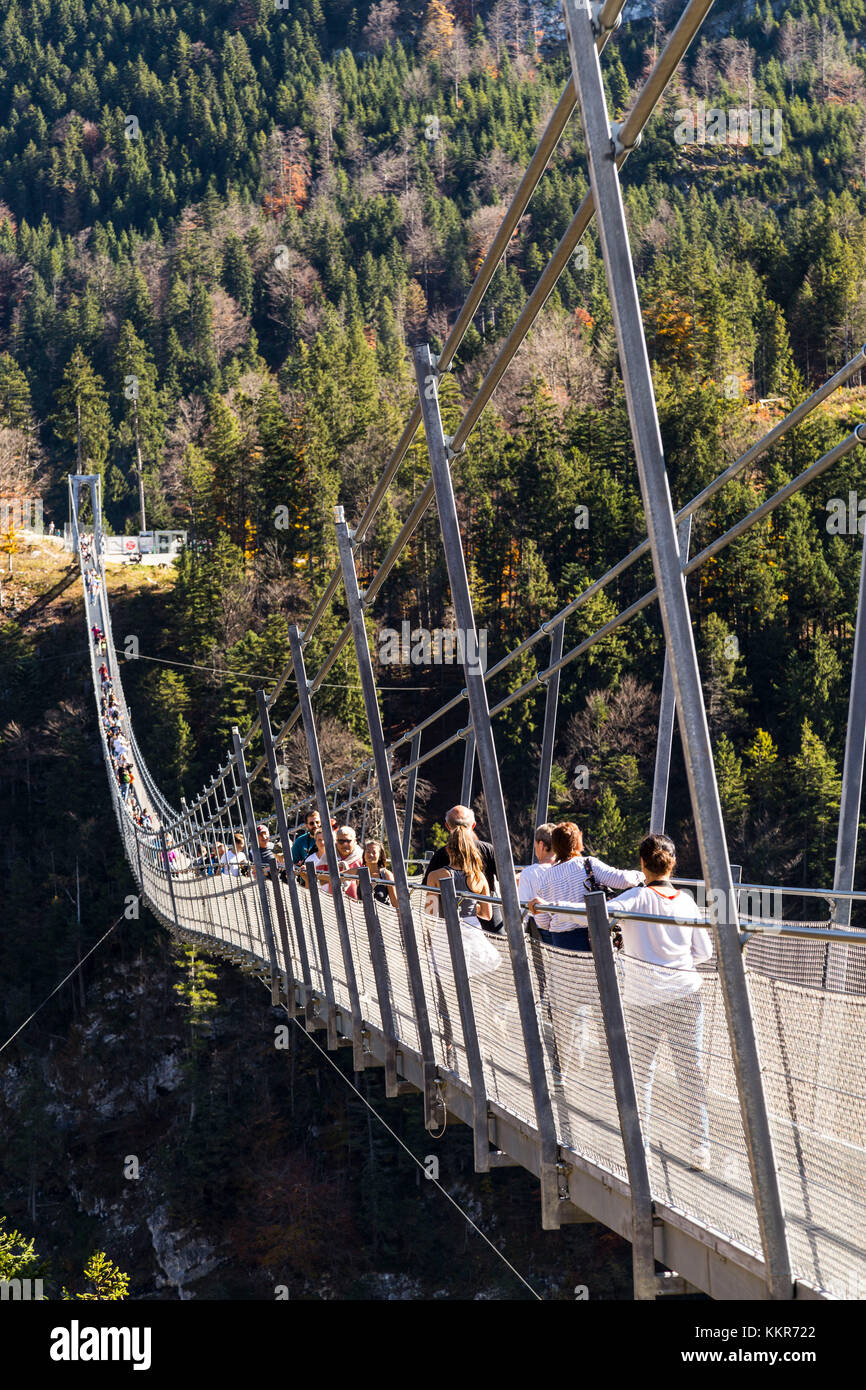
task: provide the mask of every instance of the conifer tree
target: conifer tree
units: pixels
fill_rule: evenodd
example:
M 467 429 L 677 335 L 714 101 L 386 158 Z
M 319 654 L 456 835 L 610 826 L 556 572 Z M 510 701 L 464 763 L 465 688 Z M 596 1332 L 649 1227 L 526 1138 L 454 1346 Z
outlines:
M 103 476 L 110 443 L 110 413 L 103 379 L 96 374 L 81 348 L 75 349 L 64 371 L 61 384 L 55 396 L 56 406 L 52 421 L 57 438 L 67 446 L 65 452 L 82 472 L 93 471 Z

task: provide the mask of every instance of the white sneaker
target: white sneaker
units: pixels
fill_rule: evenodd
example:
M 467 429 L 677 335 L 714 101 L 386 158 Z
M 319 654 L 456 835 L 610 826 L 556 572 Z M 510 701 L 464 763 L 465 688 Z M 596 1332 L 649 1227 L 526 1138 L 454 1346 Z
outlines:
M 701 1144 L 694 1147 L 692 1150 L 689 1166 L 691 1170 L 704 1172 L 709 1170 L 711 1166 L 711 1153 L 709 1145 L 705 1144 Z

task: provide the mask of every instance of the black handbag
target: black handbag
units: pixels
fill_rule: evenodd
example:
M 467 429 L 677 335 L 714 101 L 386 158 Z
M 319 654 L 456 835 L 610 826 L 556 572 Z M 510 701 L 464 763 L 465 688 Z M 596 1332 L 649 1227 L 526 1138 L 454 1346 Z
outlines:
M 618 895 L 616 890 L 608 888 L 598 883 L 592 870 L 589 857 L 584 857 L 584 867 L 586 875 L 584 883 L 585 888 L 591 892 L 602 892 L 607 900 Z M 613 945 L 617 951 L 623 950 L 624 944 L 618 925 L 614 924 L 611 934 Z

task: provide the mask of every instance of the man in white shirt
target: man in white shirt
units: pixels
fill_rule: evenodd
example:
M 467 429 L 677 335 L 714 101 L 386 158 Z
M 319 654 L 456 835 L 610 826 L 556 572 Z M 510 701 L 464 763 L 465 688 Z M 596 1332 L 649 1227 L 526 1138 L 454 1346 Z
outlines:
M 551 867 L 556 861 L 556 855 L 552 847 L 552 836 L 556 827 L 554 823 L 545 823 L 536 827 L 534 834 L 534 853 L 536 862 L 523 869 L 518 878 L 518 895 L 522 905 L 535 899 L 545 897 L 544 880 Z M 540 936 L 535 919 L 530 916 L 527 920 L 531 959 L 535 970 L 539 995 L 537 1010 L 539 1021 L 546 1047 L 554 1060 L 553 1069 L 558 1074 L 559 1065 L 543 955 L 540 945 Z
M 344 825 L 339 827 L 335 833 L 335 843 L 338 859 L 338 868 L 341 875 L 344 873 L 357 875 L 358 871 L 363 864 L 363 855 L 360 847 L 357 842 L 355 831 L 351 826 Z M 348 897 L 358 899 L 358 881 L 356 877 L 343 880 L 343 890 Z
M 701 998 L 701 976 L 696 967 L 713 956 L 713 940 L 709 929 L 688 925 L 706 920 L 691 897 L 673 887 L 670 878 L 676 865 L 675 846 L 666 835 L 649 835 L 640 844 L 640 855 L 646 883 L 614 898 L 610 908 L 646 914 L 646 921 L 622 919 L 625 1012 L 637 1092 L 642 1103 L 644 1141 L 649 1155 L 652 1092 L 657 1058 L 665 1037 L 668 1041 L 676 1075 L 676 1106 L 686 1114 L 674 1116 L 674 1133 L 685 1127 L 690 1147 L 690 1167 L 703 1172 L 710 1168 L 709 1118 L 702 1066 L 703 1036 L 703 1008 Z
M 534 835 L 534 852 L 536 861 L 523 869 L 518 878 L 518 890 L 520 902 L 524 904 L 536 897 L 544 895 L 543 880 L 550 867 L 555 863 L 556 857 L 552 847 L 552 834 L 556 827 L 554 823 L 544 823 L 536 828 Z

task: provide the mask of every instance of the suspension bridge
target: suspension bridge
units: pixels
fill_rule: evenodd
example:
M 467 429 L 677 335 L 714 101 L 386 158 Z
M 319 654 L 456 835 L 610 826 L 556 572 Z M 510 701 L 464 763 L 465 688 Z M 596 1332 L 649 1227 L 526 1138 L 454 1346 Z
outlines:
M 572 73 L 439 356 L 423 345 L 414 350 L 418 400 L 362 517 L 350 528 L 340 507 L 334 521 L 340 561 L 304 629 L 290 629 L 292 661 L 271 690 L 256 692 L 257 715 L 196 799 L 170 806 L 140 753 L 124 698 L 105 585 L 100 478 L 78 473 L 69 479 L 74 545 L 81 559 L 97 712 L 102 698 L 101 660 L 106 660 L 137 789 L 124 800 L 100 718 L 108 782 L 129 867 L 148 906 L 173 936 L 238 963 L 261 978 L 279 1006 L 333 1050 L 351 1046 L 354 1069 L 382 1068 L 386 1096 L 418 1092 L 429 1132 L 438 1134 L 450 1116 L 472 1127 L 477 1171 L 520 1165 L 539 1178 L 542 1226 L 598 1221 L 632 1241 L 636 1299 L 701 1289 L 715 1299 L 858 1298 L 866 1293 L 866 1093 L 860 1061 L 866 1052 L 866 934 L 851 927 L 854 869 L 866 739 L 865 564 L 861 573 L 834 882 L 828 886 L 749 885 L 729 859 L 687 595 L 687 577 L 866 440 L 864 424 L 697 553 L 689 555 L 691 518 L 865 366 L 866 347 L 675 513 L 670 493 L 620 186 L 620 171 L 713 2 L 688 2 L 626 117 L 611 123 L 602 80 L 602 51 L 620 23 L 624 0 L 564 0 Z M 666 649 L 650 829 L 663 831 L 674 724 L 679 726 L 703 877 L 689 885 L 705 896 L 714 957 L 700 969 L 703 1028 L 700 1082 L 681 1076 L 675 1035 L 662 1048 L 623 1002 L 623 964 L 610 948 L 611 928 L 630 915 L 594 891 L 585 901 L 592 953 L 575 954 L 527 939 L 497 758 L 495 715 L 543 689 L 545 695 L 536 824 L 547 819 L 560 682 L 593 644 L 658 601 Z M 451 476 L 480 416 L 594 217 L 604 263 L 647 526 L 647 539 L 484 672 Z M 390 743 L 383 727 L 364 617 L 430 506 L 435 505 L 457 626 L 464 636 L 464 689 Z M 582 121 L 591 186 L 452 437 L 444 435 L 437 390 L 575 108 Z M 483 935 L 483 952 L 459 921 L 454 883 L 444 881 L 436 916 L 408 858 L 418 771 L 459 741 L 464 745 L 463 803 L 470 803 L 477 764 L 495 859 L 503 933 Z M 393 871 L 396 904 L 378 901 L 368 869 L 357 871 L 357 898 L 299 883 L 291 869 L 291 841 L 311 805 L 321 814 L 330 884 L 340 881 L 331 820 L 365 813 L 375 796 Z M 329 780 L 320 752 L 314 696 L 350 642 L 356 659 L 373 756 L 349 773 Z M 423 427 L 431 474 L 370 583 L 361 591 L 354 559 L 416 434 Z M 654 586 L 567 652 L 566 621 L 647 554 L 653 562 Z M 296 725 L 302 731 L 315 797 L 286 805 L 277 752 Z M 338 593 L 350 619 L 318 670 L 308 674 L 304 653 Z M 689 1083 L 707 1095 L 711 1158 L 703 1169 L 690 1163 Z M 491 706 L 488 682 L 537 647 L 542 653 L 537 674 Z M 288 870 L 284 880 L 264 873 L 255 828 L 262 815 L 274 821 Z M 218 846 L 237 843 L 254 870 L 249 876 L 204 873 Z M 298 695 L 287 717 L 273 728 L 275 705 L 293 681 Z M 456 710 L 462 726 L 436 742 L 435 725 Z M 652 1123 L 648 1127 L 640 1098 L 654 1072 Z M 765 913 L 767 892 L 784 904 L 784 916 Z M 151 822 L 143 827 L 130 812 L 135 798 Z

